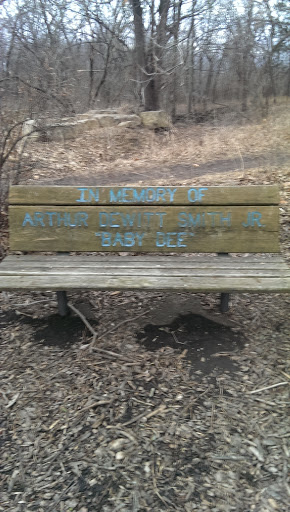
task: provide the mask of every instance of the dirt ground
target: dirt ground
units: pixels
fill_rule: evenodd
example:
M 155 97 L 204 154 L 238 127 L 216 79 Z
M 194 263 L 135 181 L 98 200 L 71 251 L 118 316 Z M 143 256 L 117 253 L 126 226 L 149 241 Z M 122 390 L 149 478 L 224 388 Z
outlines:
M 290 334 L 289 295 L 232 295 L 230 312 L 221 315 L 218 295 L 162 292 L 92 292 L 70 293 L 70 304 L 85 318 L 97 335 L 97 343 L 91 348 L 91 331 L 74 311 L 66 320 L 57 316 L 55 296 L 49 292 L 0 292 L 0 407 L 0 466 L 1 470 L 0 511 L 23 512 L 203 511 L 284 512 L 289 511 L 290 487 L 288 478 L 289 460 L 289 340 Z M 289 120 L 282 109 L 260 123 L 191 126 L 179 125 L 168 134 L 115 129 L 84 135 L 80 140 L 63 143 L 34 143 L 25 148 L 19 183 L 92 184 L 126 184 L 225 185 L 278 183 L 281 191 L 281 251 L 289 263 L 290 133 Z M 6 226 L 2 230 L 2 254 L 9 245 Z

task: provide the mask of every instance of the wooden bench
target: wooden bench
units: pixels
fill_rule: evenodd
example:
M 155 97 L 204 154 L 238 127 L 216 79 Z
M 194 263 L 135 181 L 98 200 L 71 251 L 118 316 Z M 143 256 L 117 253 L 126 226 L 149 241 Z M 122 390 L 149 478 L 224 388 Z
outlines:
M 221 310 L 227 311 L 229 292 L 281 293 L 290 291 L 290 270 L 279 254 L 279 195 L 277 186 L 199 187 L 80 187 L 44 186 L 11 186 L 9 200 L 10 247 L 12 251 L 22 251 L 30 254 L 8 255 L 0 265 L 0 290 L 53 290 L 57 292 L 60 314 L 65 315 L 67 311 L 66 290 L 129 290 L 139 289 L 221 293 Z M 101 252 L 101 255 L 77 255 L 70 252 Z M 37 255 L 30 252 L 55 252 L 59 254 Z M 229 253 L 247 253 L 231 257 Z M 263 253 L 258 256 L 251 253 Z M 265 253 L 277 253 L 270 256 Z

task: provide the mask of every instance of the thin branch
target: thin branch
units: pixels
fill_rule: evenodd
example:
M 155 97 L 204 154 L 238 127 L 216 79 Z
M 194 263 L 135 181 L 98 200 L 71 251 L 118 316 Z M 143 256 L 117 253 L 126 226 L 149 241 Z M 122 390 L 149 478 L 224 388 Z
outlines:
M 99 406 L 104 405 L 112 404 L 113 400 L 100 400 L 95 402 L 94 402 L 85 406 L 81 409 L 77 411 L 77 414 L 80 414 L 86 411 Z
M 91 325 L 83 314 L 74 306 L 70 303 L 68 303 L 68 307 L 78 315 L 89 330 L 93 335 L 94 336 L 98 335 L 97 334 L 97 333 Z
M 42 130 L 38 128 L 35 128 L 28 133 L 18 137 L 17 138 L 12 144 L 6 154 L 5 151 L 8 140 L 8 133 L 6 136 L 4 141 L 2 150 L 0 154 L 0 168 L 3 167 L 3 166 L 8 159 L 15 148 L 20 141 L 29 137 L 32 133 L 39 132 Z M 9 130 L 10 134 L 13 128 L 14 129 L 17 124 L 23 124 L 23 122 L 20 122 L 15 125 Z
M 283 382 L 282 382 L 268 386 L 249 392 L 249 394 L 252 394 L 261 392 L 265 390 L 272 389 L 277 387 L 282 386 L 289 384 L 289 382 L 285 381 Z
M 122 424 L 122 428 L 123 427 L 130 425 L 134 423 L 140 419 L 146 419 L 146 420 L 156 415 L 165 411 L 166 410 L 166 406 L 164 404 L 151 411 L 147 413 L 142 413 L 128 421 Z
M 142 316 L 144 316 L 151 311 L 149 309 L 132 318 L 129 318 L 122 321 L 109 330 L 108 330 L 103 333 L 98 337 L 98 341 L 103 338 L 107 335 L 110 334 L 117 329 L 122 325 L 129 322 L 133 322 L 134 321 Z
M 132 362 L 132 359 L 129 359 L 124 356 L 117 353 L 96 347 L 94 345 L 97 339 L 99 340 L 109 333 L 116 329 L 125 322 L 132 321 L 141 316 L 145 315 L 149 310 L 144 312 L 136 317 L 132 319 L 124 320 L 126 321 L 121 322 L 115 326 L 111 330 L 107 331 L 97 338 L 98 334 L 82 313 L 74 306 L 70 303 L 68 303 L 68 307 L 78 315 L 92 334 L 93 334 L 93 338 L 92 342 L 84 347 L 89 349 L 111 357 L 120 359 L 127 362 Z
M 30 303 L 13 304 L 13 307 L 28 307 L 35 304 L 40 303 L 46 302 L 50 302 L 54 301 L 54 299 L 46 298 L 48 299 L 44 299 L 30 302 Z
M 17 80 L 22 83 L 26 86 L 43 94 L 53 99 L 63 107 L 66 109 L 69 107 L 72 112 L 71 105 L 68 104 L 70 103 L 65 103 L 52 93 L 40 87 L 36 86 L 35 86 L 24 80 L 17 75 L 12 75 L 14 76 L 7 77 L 1 80 L 0 81 L 0 82 L 7 81 L 13 79 Z

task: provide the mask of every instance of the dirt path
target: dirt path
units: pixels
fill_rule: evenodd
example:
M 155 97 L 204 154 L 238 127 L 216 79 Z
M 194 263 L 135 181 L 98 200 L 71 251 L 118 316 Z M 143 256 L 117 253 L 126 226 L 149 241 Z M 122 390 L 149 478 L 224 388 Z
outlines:
M 107 185 L 120 185 L 136 183 L 136 181 L 149 181 L 154 182 L 158 180 L 162 181 L 175 179 L 179 180 L 189 180 L 209 174 L 229 173 L 233 173 L 237 171 L 246 171 L 254 168 L 256 169 L 274 165 L 284 165 L 290 162 L 290 155 L 281 153 L 279 154 L 269 153 L 263 155 L 253 156 L 249 155 L 242 158 L 219 160 L 198 165 L 186 164 L 180 164 L 157 166 L 144 166 L 134 170 L 134 167 L 120 170 L 120 168 L 107 171 L 105 174 L 96 171 L 95 176 L 100 186 Z M 70 185 L 82 183 L 85 184 L 92 184 L 92 176 L 90 173 L 86 174 L 82 173 L 81 175 L 75 175 L 54 180 L 54 184 L 59 185 Z
M 137 165 L 132 162 L 130 165 L 121 165 L 110 163 L 105 166 L 101 165 L 95 167 L 93 171 L 91 167 L 71 171 L 64 166 L 60 169 L 49 169 L 49 172 L 41 170 L 41 166 L 32 168 L 28 165 L 22 174 L 21 183 L 53 184 L 58 185 L 84 185 L 93 184 L 97 182 L 99 186 L 112 185 L 120 185 L 140 183 L 144 182 L 154 184 L 158 181 L 167 182 L 174 180 L 179 182 L 191 180 L 207 175 L 211 175 L 227 173 L 244 172 L 253 169 L 262 170 L 266 167 L 287 165 L 290 161 L 290 154 L 281 152 L 270 152 L 254 156 L 250 155 L 228 159 L 222 159 L 199 164 L 179 163 L 181 164 Z

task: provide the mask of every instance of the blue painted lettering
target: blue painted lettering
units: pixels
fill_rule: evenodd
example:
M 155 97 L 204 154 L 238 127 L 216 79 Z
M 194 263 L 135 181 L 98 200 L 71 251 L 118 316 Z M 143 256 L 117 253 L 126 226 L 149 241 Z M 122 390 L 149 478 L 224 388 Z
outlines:
M 265 227 L 265 225 L 261 223 L 261 219 L 262 215 L 260 212 L 254 211 L 252 212 L 248 212 L 247 223 L 243 222 L 242 225 L 247 228 L 248 227 L 253 227 L 256 225 L 259 227 Z
M 22 226 L 26 226 L 28 223 L 32 226 L 51 227 L 79 227 L 83 226 L 87 227 L 88 213 L 84 212 L 79 212 L 75 213 L 67 212 L 46 211 L 44 212 L 34 212 L 33 216 L 28 213 L 26 213 L 23 221 Z
M 178 212 L 178 227 L 182 227 L 183 228 L 187 227 L 187 213 L 185 212 Z
M 108 224 L 108 213 L 104 212 L 99 212 L 99 226 L 102 227 L 106 227 Z
M 188 246 L 184 243 L 184 237 L 188 235 L 187 234 L 186 232 L 178 232 L 177 235 L 177 247 L 186 247 Z
M 118 245 L 118 244 L 122 246 L 124 245 L 123 241 L 123 237 L 122 234 L 117 232 L 114 236 L 113 242 L 112 245 L 114 247 Z
M 45 227 L 44 218 L 44 213 L 40 212 L 35 212 L 34 215 L 35 226 L 41 225 L 39 226 Z
M 54 224 L 53 221 L 53 217 L 57 215 L 56 212 L 46 212 L 46 216 L 47 215 L 49 220 L 48 224 L 51 228 Z
M 188 235 L 187 234 L 186 232 L 157 232 L 156 235 L 156 247 L 166 247 L 170 248 L 183 247 L 187 247 L 187 246 L 184 242 L 184 237 Z
M 162 247 L 166 246 L 166 233 L 161 232 L 157 232 L 156 235 L 156 247 Z
M 166 216 L 166 212 L 141 212 L 129 214 L 130 213 L 114 212 L 106 212 L 102 211 L 98 213 L 99 225 L 102 228 L 106 227 L 113 228 L 118 228 L 122 226 L 126 228 L 129 227 L 141 228 L 142 226 L 146 227 L 152 226 L 155 218 L 159 227 L 163 227 L 164 217 Z
M 34 226 L 35 225 L 29 213 L 25 213 L 24 219 L 22 224 L 23 228 L 28 223 L 32 226 Z
M 207 212 L 207 216 L 208 214 L 211 218 L 211 227 L 215 227 L 216 225 L 216 217 L 218 217 L 218 224 L 219 226 L 220 216 L 220 212 Z
M 110 213 L 109 216 L 109 223 L 110 227 L 115 228 L 117 228 L 121 226 L 119 225 L 121 224 L 117 223 L 117 218 L 120 214 L 117 212 L 115 213 Z
M 88 200 L 89 202 L 93 201 L 98 202 L 99 200 L 99 190 L 97 189 L 95 189 L 95 193 L 92 189 L 89 189 L 89 196 Z
M 205 213 L 199 213 L 195 215 L 195 216 L 189 213 L 188 216 L 188 227 L 198 227 L 203 226 L 204 228 L 205 218 Z
M 176 188 L 174 189 L 167 189 L 167 193 L 169 194 L 169 198 L 170 202 L 173 202 L 175 193 L 176 193 L 177 189 Z
M 110 189 L 109 194 L 109 199 L 111 203 L 144 203 L 173 202 L 175 193 L 177 189 L 173 189 L 161 187 L 154 188 L 152 187 L 145 188 L 138 190 L 134 188 L 130 187 L 125 187 L 117 190 Z
M 101 246 L 104 247 L 110 247 L 111 245 L 111 233 L 107 232 L 101 232 L 99 233 L 95 233 L 96 236 L 101 237 Z
M 145 202 L 145 189 L 141 189 L 141 191 L 137 191 L 136 189 L 132 189 L 133 191 L 133 202 Z
M 166 232 L 167 243 L 167 247 L 171 248 L 175 248 L 176 246 L 176 241 L 175 239 L 177 235 L 177 233 L 173 232 L 168 232 L 167 234 Z
M 159 202 L 165 202 L 166 200 L 166 189 L 162 187 L 158 187 L 156 191 L 156 201 Z
M 227 216 L 223 217 L 223 215 L 224 214 L 220 213 L 220 223 L 223 224 L 224 224 L 230 227 L 231 225 L 231 212 L 228 212 Z
M 72 221 L 71 216 L 72 215 L 68 212 L 66 212 L 66 218 L 67 226 L 72 227 L 76 227 L 75 217 L 74 216 L 74 221 Z
M 99 189 L 95 188 L 95 191 L 92 190 L 94 189 L 88 188 L 81 188 L 81 187 L 77 189 L 80 191 L 80 198 L 75 201 L 78 202 L 98 202 L 99 200 Z
M 135 234 L 132 232 L 128 232 L 124 233 L 124 246 L 129 247 L 130 247 L 134 246 L 136 242 L 135 241 Z
M 128 214 L 122 214 L 121 212 L 121 217 L 124 228 L 125 227 L 130 226 L 128 227 L 133 227 L 134 225 L 134 221 L 136 216 L 135 214 L 131 214 L 127 213 Z
M 166 216 L 166 212 L 160 212 L 155 214 L 158 216 L 159 216 L 159 227 L 162 228 L 163 226 L 163 217 Z
M 123 190 L 123 194 L 122 201 L 126 203 L 131 202 L 130 192 L 133 190 L 129 188 L 124 188 Z
M 202 198 L 203 198 L 205 194 L 203 192 L 207 191 L 209 189 L 205 187 L 201 187 L 199 188 L 192 188 L 188 190 L 188 199 L 189 201 L 194 203 L 197 202 L 202 202 Z
M 150 188 L 146 189 L 146 202 L 150 203 L 155 202 L 156 198 L 156 190 L 153 188 Z
M 88 225 L 87 221 L 88 219 L 88 214 L 85 212 L 79 212 L 75 214 L 76 222 L 77 226 L 82 226 L 82 225 L 87 227 Z
M 63 215 L 61 213 L 57 212 L 57 227 L 61 227 L 62 223 L 65 226 L 69 225 L 68 224 L 67 219 L 67 215 L 66 211 Z
M 183 212 L 179 212 L 178 215 L 178 226 L 183 228 L 187 227 L 191 228 L 194 227 L 205 227 L 205 212 L 199 213 L 195 215 L 194 215 L 190 213 Z
M 113 233 L 107 232 L 96 232 L 95 235 L 101 239 L 101 247 L 114 247 L 118 246 L 125 247 L 134 247 L 135 245 L 142 246 L 143 236 L 144 238 L 145 233 L 141 233 L 127 232 L 123 233 L 117 232 Z
M 145 234 L 146 233 L 135 233 L 135 234 L 137 241 L 138 246 L 141 247 L 142 245 L 143 238 Z
M 122 189 L 120 189 L 115 193 L 116 192 L 112 189 L 111 188 L 109 192 L 110 200 L 111 204 L 113 202 L 122 202 Z
M 153 215 L 153 218 L 155 214 L 151 212 L 144 212 L 144 219 L 148 220 L 147 221 L 147 223 L 146 227 L 149 227 L 150 223 L 150 220 Z
M 78 188 L 77 190 L 81 191 L 80 192 L 80 198 L 75 201 L 77 202 L 87 202 L 85 198 L 85 192 L 89 189 L 85 188 Z

